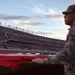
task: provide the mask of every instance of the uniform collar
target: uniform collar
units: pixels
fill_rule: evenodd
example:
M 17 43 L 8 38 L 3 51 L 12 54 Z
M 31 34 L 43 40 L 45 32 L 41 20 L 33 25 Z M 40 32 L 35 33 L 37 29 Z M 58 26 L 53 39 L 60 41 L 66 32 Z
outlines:
M 75 24 L 73 25 L 71 25 L 73 26 L 68 29 L 69 30 L 71 30 L 75 28 Z

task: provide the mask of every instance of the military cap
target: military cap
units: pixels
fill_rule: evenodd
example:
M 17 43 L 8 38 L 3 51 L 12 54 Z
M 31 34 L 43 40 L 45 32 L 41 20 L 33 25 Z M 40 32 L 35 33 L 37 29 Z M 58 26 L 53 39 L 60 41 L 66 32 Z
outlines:
M 61 13 L 66 14 L 75 13 L 75 5 L 70 5 L 67 9 L 67 10 Z

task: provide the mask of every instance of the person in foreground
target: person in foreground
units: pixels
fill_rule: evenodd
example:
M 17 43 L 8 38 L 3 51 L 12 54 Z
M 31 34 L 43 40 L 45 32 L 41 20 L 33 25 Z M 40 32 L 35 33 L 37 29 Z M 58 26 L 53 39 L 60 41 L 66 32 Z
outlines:
M 37 58 L 31 61 L 36 63 L 39 64 L 63 64 L 64 66 L 65 71 L 65 75 L 75 75 L 75 5 L 73 5 L 75 4 L 71 5 L 68 7 L 66 11 L 62 12 L 64 14 L 64 18 L 65 24 L 70 26 L 66 41 L 65 45 L 62 51 L 61 51 L 54 56 L 43 59 L 39 58 Z

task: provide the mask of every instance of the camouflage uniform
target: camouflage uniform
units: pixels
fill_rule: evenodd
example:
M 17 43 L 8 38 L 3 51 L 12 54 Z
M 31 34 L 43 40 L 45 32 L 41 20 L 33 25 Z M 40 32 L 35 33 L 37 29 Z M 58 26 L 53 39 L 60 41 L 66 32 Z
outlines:
M 73 25 L 70 29 L 68 34 L 67 37 L 65 46 L 62 51 L 61 51 L 57 54 L 55 56 L 44 59 L 44 63 L 47 64 L 64 64 L 65 74 L 66 75 L 75 75 L 75 25 Z

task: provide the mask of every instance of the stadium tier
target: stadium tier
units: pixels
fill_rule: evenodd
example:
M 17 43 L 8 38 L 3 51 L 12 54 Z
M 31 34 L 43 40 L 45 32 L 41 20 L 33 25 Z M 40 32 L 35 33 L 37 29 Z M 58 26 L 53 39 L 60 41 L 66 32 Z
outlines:
M 7 51 L 15 51 L 13 52 L 17 51 L 21 52 L 28 51 L 43 52 L 41 51 L 46 52 L 50 52 L 50 51 L 55 53 L 56 52 L 60 52 L 58 51 L 62 50 L 65 43 L 65 41 L 64 40 L 60 40 L 46 37 L 35 35 L 25 32 L 20 31 L 5 27 L 1 26 L 0 27 L 0 51 L 4 51 L 2 52 Z

